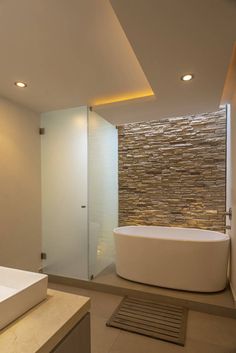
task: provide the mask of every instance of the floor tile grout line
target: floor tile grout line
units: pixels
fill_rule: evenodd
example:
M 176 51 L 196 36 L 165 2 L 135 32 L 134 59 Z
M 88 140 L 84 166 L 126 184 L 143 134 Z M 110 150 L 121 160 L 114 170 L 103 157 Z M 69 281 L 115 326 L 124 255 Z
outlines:
M 119 332 L 119 333 L 114 341 L 111 346 L 107 353 L 112 353 L 112 350 L 116 342 L 117 342 L 121 335 L 121 330 L 119 329 L 118 328 Z

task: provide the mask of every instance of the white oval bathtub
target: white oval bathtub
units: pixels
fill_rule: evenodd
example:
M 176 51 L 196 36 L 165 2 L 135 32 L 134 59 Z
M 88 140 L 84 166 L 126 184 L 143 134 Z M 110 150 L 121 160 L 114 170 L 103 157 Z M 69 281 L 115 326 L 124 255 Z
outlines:
M 191 291 L 204 292 L 216 292 L 224 289 L 227 281 L 227 269 L 229 250 L 229 235 L 218 232 L 187 228 L 182 228 L 151 226 L 126 226 L 113 229 L 114 233 L 116 254 L 116 270 L 118 275 L 129 280 L 162 287 Z

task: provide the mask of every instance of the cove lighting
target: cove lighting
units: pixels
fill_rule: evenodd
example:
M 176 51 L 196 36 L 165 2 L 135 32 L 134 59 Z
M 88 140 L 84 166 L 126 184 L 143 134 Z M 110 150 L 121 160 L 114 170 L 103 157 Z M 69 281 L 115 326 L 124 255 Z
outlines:
M 148 91 L 144 91 L 129 93 L 120 96 L 116 96 L 98 99 L 93 102 L 92 101 L 92 106 L 96 106 L 110 104 L 115 103 L 132 100 L 146 98 L 155 96 L 152 90 L 146 90 Z

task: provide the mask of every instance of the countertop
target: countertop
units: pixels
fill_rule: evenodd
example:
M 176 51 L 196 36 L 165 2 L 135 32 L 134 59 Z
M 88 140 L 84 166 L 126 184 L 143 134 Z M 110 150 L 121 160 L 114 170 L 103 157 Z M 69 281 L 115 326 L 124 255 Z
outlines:
M 49 353 L 67 334 L 82 318 L 90 309 L 90 299 L 86 297 L 80 296 L 73 294 L 48 289 L 47 298 L 29 311 L 2 330 L 0 330 L 0 353 Z

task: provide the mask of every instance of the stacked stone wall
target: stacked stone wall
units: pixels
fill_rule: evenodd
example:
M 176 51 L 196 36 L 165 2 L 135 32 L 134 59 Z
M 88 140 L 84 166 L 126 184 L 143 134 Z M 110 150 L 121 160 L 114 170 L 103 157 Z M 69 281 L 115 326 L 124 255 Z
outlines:
M 225 219 L 226 156 L 226 113 L 224 108 L 216 112 L 191 116 L 163 119 L 154 121 L 128 124 L 118 127 L 119 139 L 119 225 L 151 225 L 189 227 L 224 231 Z

